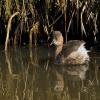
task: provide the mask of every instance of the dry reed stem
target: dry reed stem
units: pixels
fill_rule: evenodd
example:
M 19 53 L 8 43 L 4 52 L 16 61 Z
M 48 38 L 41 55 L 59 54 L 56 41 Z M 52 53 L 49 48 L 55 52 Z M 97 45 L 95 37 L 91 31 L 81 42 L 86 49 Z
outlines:
M 65 26 L 65 30 L 66 42 L 67 44 L 67 27 L 66 29 L 67 23 L 66 25 L 67 19 L 67 6 L 68 0 L 65 0 L 64 3 L 64 9 L 63 7 L 64 11 L 64 18 Z
M 16 3 L 17 10 L 19 10 L 19 1 L 17 0 L 15 0 L 15 5 Z
M 72 16 L 69 23 L 67 31 L 68 33 L 72 22 L 73 17 L 75 13 L 75 9 L 72 14 Z
M 9 1 L 10 0 L 5 0 L 6 13 L 6 17 L 7 15 L 10 16 L 11 14 L 10 8 L 11 4 L 11 0 Z
M 32 14 L 32 16 L 35 16 L 35 10 L 37 10 L 33 8 L 35 7 L 30 3 L 29 2 L 29 7 L 30 11 Z
M 33 27 L 30 29 L 29 38 L 29 43 L 31 48 L 32 46 L 32 36 L 34 32 L 34 42 L 36 46 L 36 40 L 37 42 L 36 37 L 37 39 L 36 33 L 40 32 L 39 31 L 39 22 L 34 23 L 36 24 L 33 23 Z
M 83 5 L 83 8 L 81 14 L 81 30 L 83 34 L 83 31 L 86 36 L 87 36 L 86 33 L 85 28 L 83 22 L 83 14 L 86 8 L 87 2 L 86 0 L 84 7 Z
M 48 26 L 51 27 L 62 17 L 64 13 L 63 13 L 54 21 L 53 22 L 53 23 Z
M 29 38 L 29 42 L 31 48 L 32 46 L 32 35 L 34 30 L 33 27 L 32 27 L 30 31 Z
M 98 31 L 97 23 L 98 13 L 96 13 L 96 15 L 94 19 L 93 19 L 95 31 L 94 29 L 94 40 L 96 43 L 97 39 L 96 35 Z
M 11 26 L 12 19 L 17 15 L 19 14 L 19 12 L 15 12 L 10 18 L 8 22 L 7 33 L 5 44 L 5 51 L 7 51 L 8 44 L 9 40 L 9 37 Z

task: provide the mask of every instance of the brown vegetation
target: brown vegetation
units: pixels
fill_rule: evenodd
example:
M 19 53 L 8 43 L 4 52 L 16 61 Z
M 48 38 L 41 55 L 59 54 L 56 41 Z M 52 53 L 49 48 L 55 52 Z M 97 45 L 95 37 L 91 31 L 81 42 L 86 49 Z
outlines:
M 66 42 L 71 39 L 82 39 L 86 41 L 89 47 L 95 44 L 95 42 L 98 42 L 100 38 L 99 31 L 100 31 L 98 28 L 100 24 L 99 22 L 100 10 L 99 8 L 100 4 L 99 0 L 9 0 L 1 0 L 0 3 L 0 38 L 0 44 L 4 44 L 5 42 L 5 49 L 7 49 L 8 40 L 11 46 L 13 43 L 14 45 L 18 44 L 19 45 L 28 43 L 32 45 L 33 43 L 37 44 L 37 43 L 41 44 L 42 43 L 43 44 L 48 41 L 47 40 L 51 31 L 54 30 L 58 30 L 62 32 L 64 37 L 65 41 Z M 19 11 L 20 15 L 21 16 L 13 16 L 17 11 L 18 13 Z M 37 22 L 38 24 L 38 29 L 37 26 Z M 14 17 L 11 19 L 12 16 Z M 9 22 L 10 20 L 12 21 L 10 22 Z M 35 28 L 36 26 L 36 30 Z

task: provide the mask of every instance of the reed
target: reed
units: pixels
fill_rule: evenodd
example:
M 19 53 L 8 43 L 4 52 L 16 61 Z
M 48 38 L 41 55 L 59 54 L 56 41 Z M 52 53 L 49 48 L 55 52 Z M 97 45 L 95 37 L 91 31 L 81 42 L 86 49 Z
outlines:
M 11 5 L 11 0 L 9 1 L 10 0 L 6 0 L 5 4 L 6 10 L 6 16 L 10 16 L 11 14 L 11 9 L 10 11 Z
M 37 44 L 36 41 L 38 41 L 37 35 L 35 35 L 36 33 L 33 31 L 37 29 L 32 28 L 36 25 L 32 25 L 38 22 L 39 22 L 39 26 L 42 28 L 38 30 L 40 34 L 38 34 L 42 36 L 41 39 L 42 40 L 42 37 L 44 37 L 41 33 L 47 33 L 47 36 L 49 36 L 49 34 L 52 30 L 57 30 L 62 31 L 65 41 L 66 42 L 71 38 L 73 38 L 73 37 L 68 37 L 72 34 L 74 34 L 74 37 L 76 39 L 77 39 L 77 32 L 80 38 L 81 39 L 85 39 L 82 37 L 88 38 L 92 38 L 90 39 L 95 41 L 94 42 L 99 40 L 97 36 L 96 36 L 99 32 L 98 27 L 100 26 L 100 22 L 97 21 L 100 20 L 100 18 L 99 0 L 53 0 L 42 0 L 44 1 L 38 0 L 13 0 L 5 0 L 5 3 L 4 1 L 0 1 L 0 14 L 1 22 L 5 22 L 3 24 L 0 29 L 1 29 L 1 33 L 0 33 L 4 38 L 6 33 L 3 27 L 2 26 L 5 26 L 7 29 L 7 34 L 6 39 L 2 39 L 5 43 L 5 50 L 7 47 L 9 35 L 9 33 L 8 31 L 14 32 L 16 26 L 19 26 L 17 34 L 18 33 L 20 34 L 16 35 L 16 38 L 20 38 L 20 39 L 16 40 L 18 44 L 22 44 L 21 43 L 23 37 L 23 33 L 28 34 L 29 34 L 29 37 L 26 38 L 29 39 L 29 43 L 32 44 L 32 41 L 35 41 L 35 44 Z M 18 14 L 12 15 L 15 13 L 20 11 L 21 17 L 13 22 L 13 23 L 17 25 L 14 27 L 12 29 L 11 25 L 12 19 Z M 34 34 L 34 38 L 32 38 L 32 33 L 34 33 Z M 91 34 L 95 37 L 90 37 L 91 35 Z M 17 22 L 18 20 L 19 22 L 19 23 Z M 17 44 L 15 43 L 14 43 L 12 44 Z M 45 29 L 46 26 L 46 31 Z M 88 29 L 86 28 L 89 27 Z M 9 18 L 10 16 L 10 20 Z M 7 24 L 8 22 L 8 26 Z M 20 42 L 18 41 L 20 40 Z
M 34 43 L 36 47 L 37 43 L 37 35 L 39 32 L 39 22 L 35 22 L 37 23 L 33 23 L 33 25 L 31 29 L 30 28 L 29 41 L 30 47 L 32 47 L 32 41 L 33 39 L 32 38 L 34 33 Z
M 9 39 L 9 36 L 11 28 L 11 24 L 12 20 L 15 16 L 19 14 L 19 12 L 16 12 L 12 15 L 11 16 L 8 22 L 7 30 L 7 34 L 5 44 L 5 51 L 7 51 Z
M 81 16 L 81 31 L 83 35 L 83 31 L 84 32 L 86 36 L 85 26 L 84 28 L 83 19 L 83 14 L 86 9 L 87 2 L 86 0 L 85 4 L 82 9 Z

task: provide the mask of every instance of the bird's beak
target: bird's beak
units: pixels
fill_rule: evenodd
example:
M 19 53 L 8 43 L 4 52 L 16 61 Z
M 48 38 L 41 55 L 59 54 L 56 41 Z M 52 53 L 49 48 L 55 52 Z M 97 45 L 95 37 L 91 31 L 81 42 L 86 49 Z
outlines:
M 55 45 L 55 41 L 54 38 L 50 44 L 50 46 Z

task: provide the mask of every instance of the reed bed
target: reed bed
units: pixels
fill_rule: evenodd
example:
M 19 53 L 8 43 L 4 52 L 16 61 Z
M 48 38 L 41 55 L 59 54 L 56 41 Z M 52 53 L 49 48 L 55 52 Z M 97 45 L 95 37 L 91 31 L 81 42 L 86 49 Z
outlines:
M 1 39 L 1 44 L 5 43 L 5 51 L 7 48 L 7 41 L 9 41 L 10 45 L 15 44 L 13 45 L 19 44 L 17 45 L 26 44 L 41 44 L 48 43 L 48 39 L 49 35 L 52 30 L 58 30 L 62 32 L 64 37 L 65 41 L 66 42 L 71 39 L 78 39 L 87 41 L 90 47 L 92 45 L 96 42 L 98 42 L 100 37 L 97 37 L 98 33 L 99 35 L 99 30 L 98 28 L 100 24 L 98 21 L 100 17 L 100 11 L 99 7 L 100 5 L 99 0 L 53 0 L 9 0 L 1 0 L 0 3 L 0 23 L 1 21 L 2 25 L 0 25 L 0 34 L 2 38 Z M 11 22 L 8 21 L 11 20 L 11 16 L 12 16 L 17 12 L 19 12 L 20 16 L 19 17 L 15 16 Z M 38 29 L 35 29 L 35 25 L 32 24 L 39 23 L 38 25 Z M 14 25 L 10 26 L 10 30 L 8 33 L 9 28 L 9 24 L 10 25 L 12 24 Z M 38 30 L 37 31 L 37 32 L 34 31 Z M 46 31 L 45 29 L 46 26 Z M 91 42 L 92 40 L 92 44 Z

